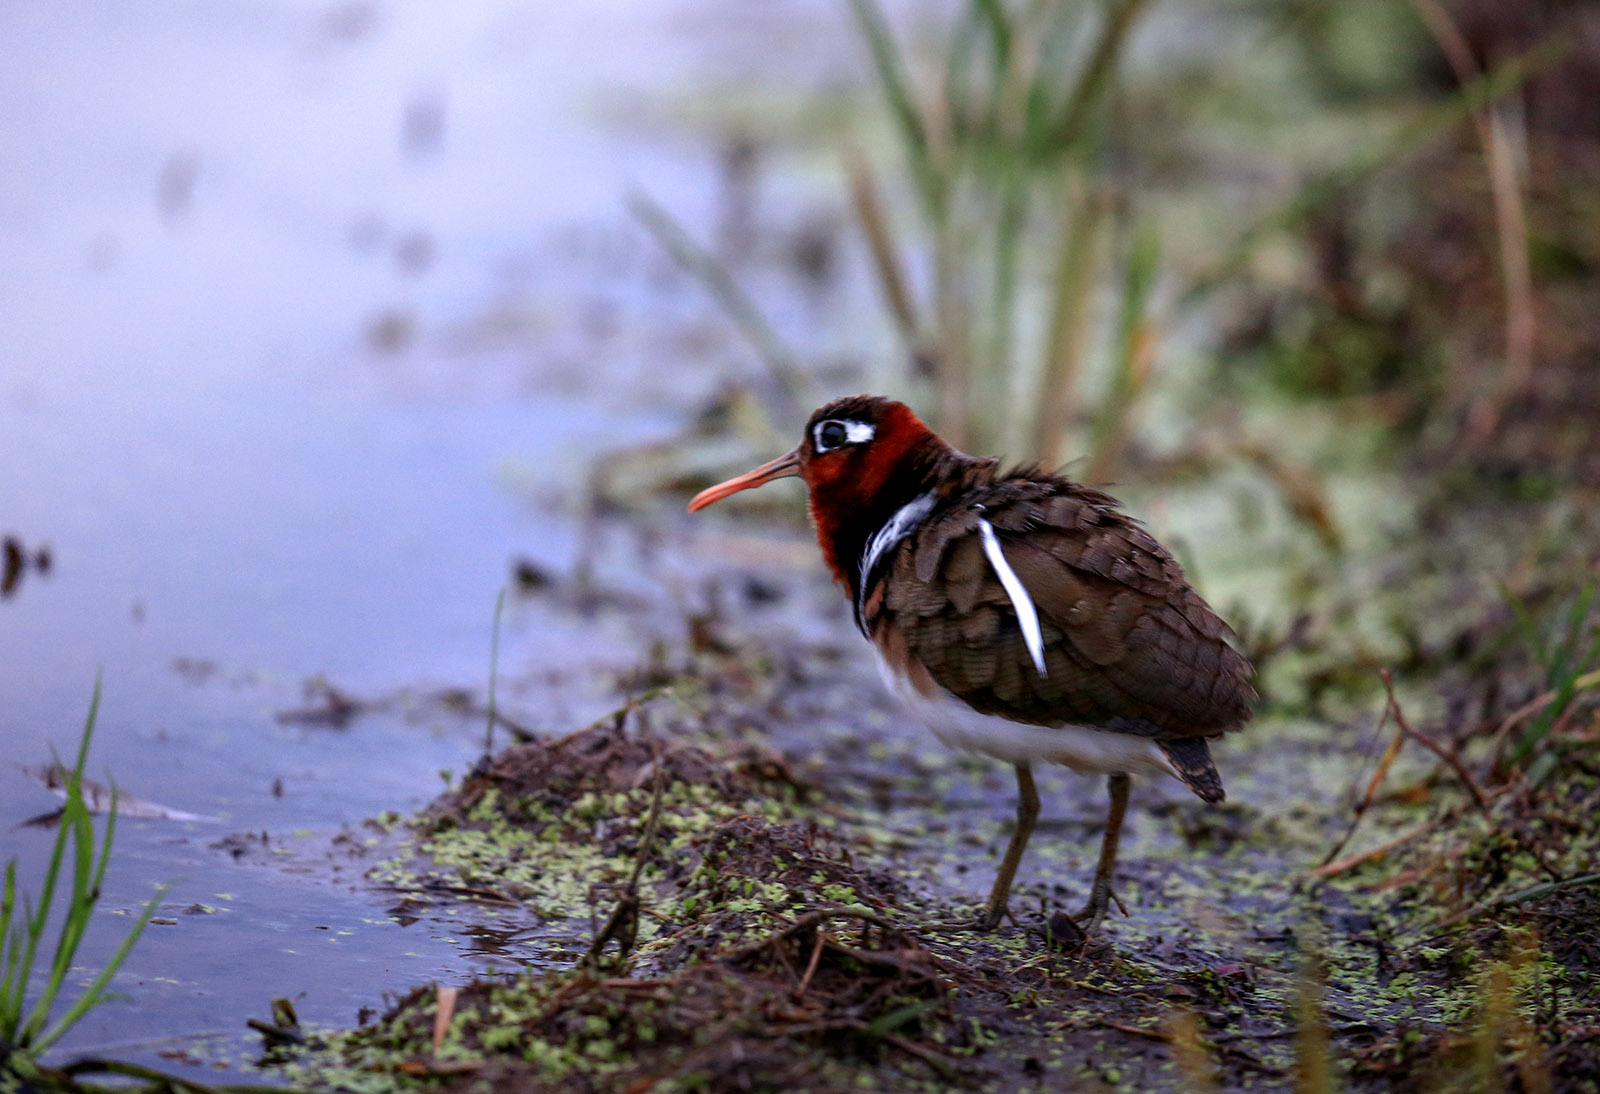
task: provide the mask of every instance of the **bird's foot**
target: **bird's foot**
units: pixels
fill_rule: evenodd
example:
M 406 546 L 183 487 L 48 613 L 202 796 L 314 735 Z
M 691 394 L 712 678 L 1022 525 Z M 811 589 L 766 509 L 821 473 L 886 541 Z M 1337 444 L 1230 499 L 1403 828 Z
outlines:
M 1108 904 L 1103 902 L 1098 905 L 1091 901 L 1071 917 L 1078 928 L 1085 936 L 1097 934 L 1108 912 Z
M 1085 934 L 1091 935 L 1096 933 L 1109 913 L 1110 905 L 1114 901 L 1125 917 L 1128 913 L 1122 902 L 1108 886 L 1103 887 L 1097 886 L 1092 889 L 1088 902 L 1072 917 Z

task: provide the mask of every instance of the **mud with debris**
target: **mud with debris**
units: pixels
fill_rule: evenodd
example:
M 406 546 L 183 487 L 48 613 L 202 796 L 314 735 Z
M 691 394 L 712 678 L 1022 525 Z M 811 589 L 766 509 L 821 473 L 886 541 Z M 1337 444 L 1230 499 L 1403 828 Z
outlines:
M 1212 809 L 1149 781 L 1137 783 L 1116 891 L 1128 910 L 1084 941 L 1061 913 L 1086 895 L 1105 801 L 1099 785 L 1062 773 L 1041 775 L 1047 805 L 1013 892 L 1011 921 L 989 935 L 964 929 L 987 888 L 1014 809 L 1008 768 L 943 751 L 897 714 L 842 627 L 823 639 L 786 637 L 775 613 L 736 625 L 713 612 L 698 620 L 684 649 L 625 685 L 642 695 L 599 724 L 558 739 L 526 741 L 487 759 L 416 818 L 389 818 L 382 839 L 358 841 L 367 879 L 415 909 L 452 903 L 464 918 L 518 916 L 532 923 L 522 967 L 453 988 L 425 984 L 355 1029 L 321 1032 L 273 1057 L 288 1081 L 315 1089 L 574 1090 L 1319 1090 L 1591 1090 L 1600 1089 L 1600 846 L 1591 820 L 1600 801 L 1600 708 L 1585 688 L 1551 686 L 1531 636 L 1586 632 L 1589 605 L 1563 601 L 1560 581 L 1464 603 L 1416 574 L 1410 590 L 1387 693 L 1367 651 L 1329 642 L 1317 623 L 1361 610 L 1357 558 L 1308 606 L 1312 624 L 1247 634 L 1267 695 L 1256 723 L 1219 753 L 1231 800 Z

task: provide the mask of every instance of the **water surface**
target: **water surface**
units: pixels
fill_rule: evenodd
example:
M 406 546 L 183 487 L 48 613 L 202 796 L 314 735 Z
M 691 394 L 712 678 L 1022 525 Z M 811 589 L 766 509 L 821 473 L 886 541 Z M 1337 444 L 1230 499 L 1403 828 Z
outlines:
M 0 11 L 0 132 L 9 165 L 0 182 L 0 531 L 52 555 L 48 573 L 27 569 L 0 614 L 0 853 L 37 879 L 52 833 L 20 822 L 54 807 L 51 794 L 16 769 L 71 750 L 98 672 L 105 686 L 91 774 L 113 774 L 125 792 L 215 820 L 123 822 L 101 910 L 81 955 L 85 981 L 157 882 L 171 884 L 168 901 L 115 985 L 126 997 L 94 1012 L 62 1046 L 170 1065 L 161 1055 L 214 1033 L 205 1054 L 236 1059 L 244 1022 L 276 995 L 296 996 L 304 1020 L 346 1023 L 384 993 L 498 960 L 439 916 L 405 928 L 387 917 L 387 901 L 344 878 L 236 863 L 216 842 L 244 830 L 303 847 L 386 809 L 414 809 L 475 757 L 482 724 L 426 698 L 443 687 L 482 696 L 494 599 L 518 557 L 563 575 L 588 548 L 572 504 L 596 452 L 669 435 L 726 364 L 679 347 L 669 379 L 639 326 L 705 305 L 684 288 L 662 291 L 662 261 L 621 208 L 627 188 L 644 184 L 693 223 L 721 193 L 715 150 L 688 132 L 653 138 L 628 113 L 661 112 L 698 81 L 718 76 L 716 27 L 668 2 L 447 5 L 265 3 L 133 7 L 84 1 Z M 588 618 L 551 602 L 516 601 L 506 615 L 502 668 L 553 682 L 540 702 L 524 696 L 521 714 L 540 728 L 572 728 L 611 702 L 609 673 L 635 663 L 650 635 L 617 618 Z M 282 718 L 317 680 L 386 706 L 339 726 Z

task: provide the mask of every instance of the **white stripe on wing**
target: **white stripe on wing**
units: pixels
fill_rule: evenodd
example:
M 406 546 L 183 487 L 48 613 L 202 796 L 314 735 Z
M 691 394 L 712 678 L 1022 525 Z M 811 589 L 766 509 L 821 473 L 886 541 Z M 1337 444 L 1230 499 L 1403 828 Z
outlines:
M 980 518 L 978 522 L 984 550 L 1002 585 L 1012 602 L 1025 643 L 1040 677 L 1047 676 L 1040 623 L 1036 609 L 1027 591 L 1005 558 L 993 528 L 987 520 Z

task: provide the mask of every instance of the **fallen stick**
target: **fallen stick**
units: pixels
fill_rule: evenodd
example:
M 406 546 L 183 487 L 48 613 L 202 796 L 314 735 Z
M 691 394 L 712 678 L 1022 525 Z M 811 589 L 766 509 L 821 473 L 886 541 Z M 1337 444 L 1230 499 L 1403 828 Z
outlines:
M 1373 859 L 1378 858 L 1433 829 L 1445 818 L 1443 814 L 1373 848 L 1345 857 L 1333 862 L 1327 862 L 1310 871 L 1307 876 L 1320 879 L 1334 877 Z

